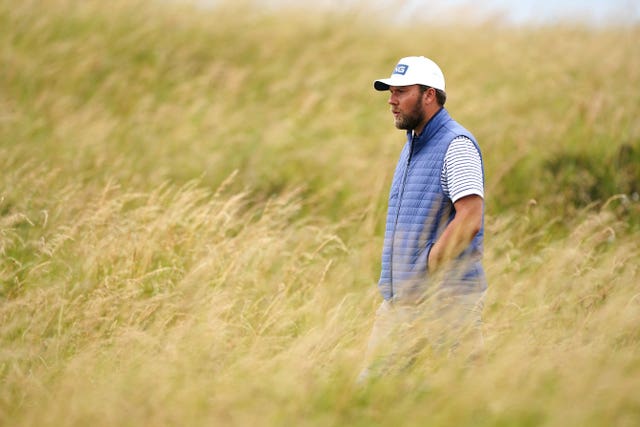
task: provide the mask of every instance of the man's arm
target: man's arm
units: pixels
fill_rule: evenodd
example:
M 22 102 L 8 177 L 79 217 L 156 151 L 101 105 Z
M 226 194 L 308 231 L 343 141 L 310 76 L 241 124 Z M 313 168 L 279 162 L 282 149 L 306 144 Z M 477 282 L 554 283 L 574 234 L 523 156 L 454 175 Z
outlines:
M 427 263 L 428 272 L 435 272 L 455 258 L 466 249 L 481 228 L 483 211 L 483 198 L 478 195 L 470 195 L 457 200 L 454 204 L 456 212 L 452 221 L 448 224 L 443 233 L 431 249 Z

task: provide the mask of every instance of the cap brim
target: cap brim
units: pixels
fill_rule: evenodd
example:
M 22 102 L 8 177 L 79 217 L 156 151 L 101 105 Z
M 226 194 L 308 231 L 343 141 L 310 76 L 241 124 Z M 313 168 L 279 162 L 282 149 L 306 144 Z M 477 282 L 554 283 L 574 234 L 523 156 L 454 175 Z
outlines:
M 382 79 L 378 80 L 375 80 L 374 83 L 374 89 L 378 91 L 384 91 L 388 90 L 390 86 L 387 82 L 387 81 L 391 79 Z
M 393 77 L 385 79 L 374 80 L 374 88 L 379 91 L 384 91 L 388 90 L 392 86 L 410 86 L 418 83 L 404 79 L 397 76 L 395 78 Z

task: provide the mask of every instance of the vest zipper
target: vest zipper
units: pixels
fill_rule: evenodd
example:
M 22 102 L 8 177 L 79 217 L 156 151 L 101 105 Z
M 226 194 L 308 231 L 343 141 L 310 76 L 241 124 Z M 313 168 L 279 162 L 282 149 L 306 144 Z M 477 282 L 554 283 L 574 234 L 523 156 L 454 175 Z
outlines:
M 403 176 L 401 183 L 401 187 L 398 194 L 398 204 L 397 206 L 391 242 L 390 271 L 390 294 L 392 300 L 394 296 L 394 289 L 393 287 L 394 283 L 393 279 L 394 261 L 394 257 L 395 235 L 402 203 L 409 166 L 412 158 L 414 146 L 415 137 L 415 133 L 412 133 L 410 144 L 409 154 L 407 159 Z

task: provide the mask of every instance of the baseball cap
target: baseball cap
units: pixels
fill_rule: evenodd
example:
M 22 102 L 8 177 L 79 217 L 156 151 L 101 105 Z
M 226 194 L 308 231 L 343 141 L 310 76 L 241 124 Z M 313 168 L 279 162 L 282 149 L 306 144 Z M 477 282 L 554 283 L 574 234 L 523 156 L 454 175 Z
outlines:
M 445 82 L 443 73 L 437 64 L 431 60 L 423 56 L 411 56 L 400 59 L 390 77 L 391 78 L 374 80 L 374 88 L 379 91 L 383 91 L 388 90 L 390 86 L 408 86 L 416 84 L 424 85 L 445 91 Z

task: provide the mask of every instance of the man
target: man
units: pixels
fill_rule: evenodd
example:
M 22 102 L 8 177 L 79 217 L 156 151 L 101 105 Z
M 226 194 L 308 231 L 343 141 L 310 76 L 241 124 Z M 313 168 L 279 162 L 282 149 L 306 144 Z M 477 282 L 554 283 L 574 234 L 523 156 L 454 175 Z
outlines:
M 390 191 L 379 288 L 383 301 L 377 313 L 368 348 L 365 367 L 360 379 L 370 376 L 375 367 L 376 374 L 395 368 L 406 366 L 426 342 L 436 347 L 452 348 L 460 340 L 462 333 L 478 325 L 484 292 L 487 286 L 482 265 L 484 198 L 484 174 L 480 149 L 473 135 L 451 118 L 444 106 L 446 99 L 444 75 L 437 64 L 428 58 L 412 56 L 400 59 L 389 79 L 375 80 L 374 88 L 379 91 L 389 91 L 389 103 L 396 127 L 407 131 L 407 141 L 401 153 L 394 175 Z

